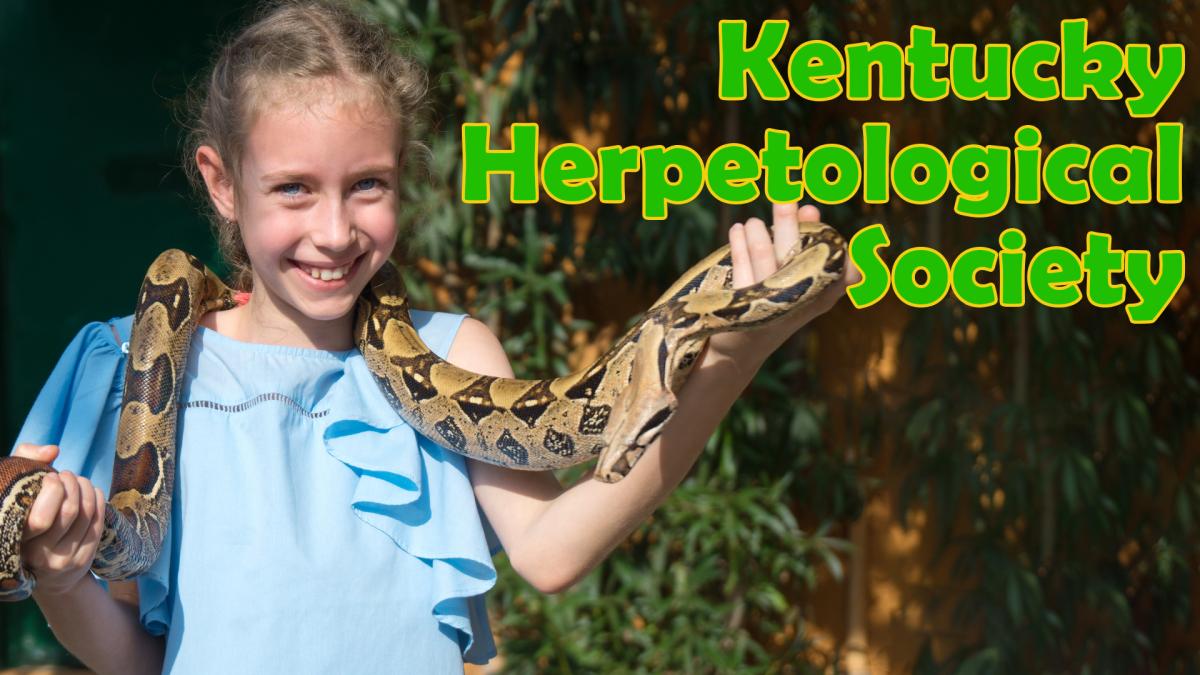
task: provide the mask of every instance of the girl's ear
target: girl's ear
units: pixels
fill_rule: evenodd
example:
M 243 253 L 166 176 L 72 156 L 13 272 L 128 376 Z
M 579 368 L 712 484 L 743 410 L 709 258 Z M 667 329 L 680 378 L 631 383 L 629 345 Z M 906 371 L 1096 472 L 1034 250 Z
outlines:
M 209 193 L 221 216 L 230 221 L 237 221 L 233 186 L 231 178 L 225 170 L 223 162 L 215 149 L 207 145 L 202 145 L 197 150 L 195 160 L 203 177 Z

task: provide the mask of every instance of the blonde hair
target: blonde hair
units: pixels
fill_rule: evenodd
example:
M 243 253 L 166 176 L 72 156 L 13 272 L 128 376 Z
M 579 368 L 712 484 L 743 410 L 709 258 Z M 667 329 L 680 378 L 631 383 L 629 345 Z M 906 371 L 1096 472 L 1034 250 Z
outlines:
M 349 91 L 369 93 L 394 120 L 398 145 L 398 163 L 403 164 L 409 146 L 416 145 L 413 129 L 418 127 L 428 80 L 422 67 L 399 52 L 393 35 L 383 26 L 367 20 L 344 4 L 326 0 L 275 0 L 261 6 L 248 24 L 219 48 L 213 63 L 189 92 L 181 122 L 187 131 L 182 163 L 191 186 L 202 198 L 221 253 L 231 271 L 231 282 L 235 287 L 249 290 L 252 284 L 250 265 L 237 223 L 223 218 L 212 202 L 194 158 L 201 145 L 211 146 L 219 155 L 239 201 L 242 158 L 249 129 L 258 114 L 284 96 L 301 97 L 313 92 L 318 84 L 332 79 L 350 84 Z

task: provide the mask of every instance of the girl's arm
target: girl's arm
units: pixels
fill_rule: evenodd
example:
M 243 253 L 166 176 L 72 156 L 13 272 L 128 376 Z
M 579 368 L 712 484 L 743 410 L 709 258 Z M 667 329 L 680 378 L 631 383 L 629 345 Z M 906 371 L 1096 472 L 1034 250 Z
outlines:
M 38 581 L 33 596 L 58 640 L 75 656 L 96 673 L 158 673 L 162 670 L 165 642 L 146 633 L 140 624 L 135 584 L 111 583 L 111 596 L 88 572 L 102 532 L 105 503 L 103 493 L 85 478 L 66 472 L 47 476 L 28 516 L 22 547 L 22 560 Z M 13 455 L 50 463 L 59 452 L 56 446 L 20 445 Z
M 57 639 L 77 658 L 96 673 L 132 674 L 136 673 L 157 674 L 162 672 L 165 650 L 164 638 L 151 636 L 142 627 L 138 614 L 138 606 L 117 600 L 103 589 L 89 574 L 85 574 L 72 588 L 62 593 L 50 594 L 36 589 L 33 596 Z
M 678 396 L 678 410 L 626 477 L 611 484 L 585 478 L 565 492 L 551 472 L 524 472 L 473 461 L 469 464 L 476 497 L 504 546 L 515 570 L 542 592 L 557 592 L 570 587 L 602 560 L 660 504 L 686 475 L 717 425 L 766 358 L 800 326 L 830 308 L 844 292 L 845 285 L 858 281 L 858 272 L 849 264 L 846 277 L 803 312 L 775 325 L 743 333 L 714 336 Z M 774 240 L 757 218 L 731 229 L 735 287 L 743 287 L 769 276 L 797 238 L 796 220 L 819 220 L 819 213 L 810 206 L 797 213 L 795 205 L 780 205 L 775 209 Z M 448 356 L 456 365 L 484 374 L 511 378 L 513 372 L 499 343 L 483 323 L 469 319 L 460 330 Z

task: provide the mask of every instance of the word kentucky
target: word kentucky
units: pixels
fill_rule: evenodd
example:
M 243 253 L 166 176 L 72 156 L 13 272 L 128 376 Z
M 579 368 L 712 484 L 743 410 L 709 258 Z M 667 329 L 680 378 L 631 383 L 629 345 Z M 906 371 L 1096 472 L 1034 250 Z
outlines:
M 1152 54 L 1150 44 L 1117 45 L 1106 41 L 1089 41 L 1087 19 L 1062 20 L 1058 43 L 1042 40 L 1027 43 L 1014 54 L 1010 44 L 985 44 L 982 65 L 977 64 L 978 46 L 971 44 L 949 45 L 937 42 L 934 28 L 913 25 L 908 46 L 887 42 L 849 44 L 843 51 L 823 40 L 808 40 L 793 50 L 786 64 L 787 84 L 774 59 L 782 48 L 790 24 L 785 20 L 764 21 L 752 45 L 748 45 L 747 24 L 742 20 L 724 20 L 719 24 L 719 97 L 725 100 L 745 100 L 750 80 L 763 100 L 778 101 L 789 98 L 789 88 L 804 99 L 826 102 L 843 95 L 851 101 L 871 100 L 877 84 L 879 100 L 903 101 L 907 89 L 917 101 L 937 101 L 952 94 L 961 100 L 1009 100 L 1013 89 L 1031 101 L 1082 101 L 1090 94 L 1101 100 L 1118 100 L 1124 96 L 1118 81 L 1125 75 L 1138 93 L 1124 102 L 1132 117 L 1155 117 L 1180 82 L 1185 70 L 1185 47 L 1180 44 L 1159 45 L 1157 71 L 1151 67 Z

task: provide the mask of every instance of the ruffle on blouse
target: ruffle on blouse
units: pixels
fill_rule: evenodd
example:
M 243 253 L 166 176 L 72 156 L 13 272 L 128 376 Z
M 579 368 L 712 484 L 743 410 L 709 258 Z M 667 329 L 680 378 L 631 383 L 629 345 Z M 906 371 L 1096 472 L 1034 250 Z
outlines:
M 495 584 L 496 576 L 483 525 L 477 513 L 461 514 L 462 504 L 475 504 L 464 457 L 448 452 L 414 431 L 390 406 L 362 358 L 348 359 L 344 375 L 328 392 L 328 409 L 359 412 L 330 422 L 322 433 L 327 452 L 359 476 L 351 504 L 356 516 L 389 537 L 399 547 L 430 567 L 432 611 L 443 632 L 459 643 L 467 662 L 484 663 L 496 652 L 489 630 L 476 636 L 471 618 L 483 616 L 483 594 Z M 453 526 L 447 526 L 444 519 L 453 519 Z

